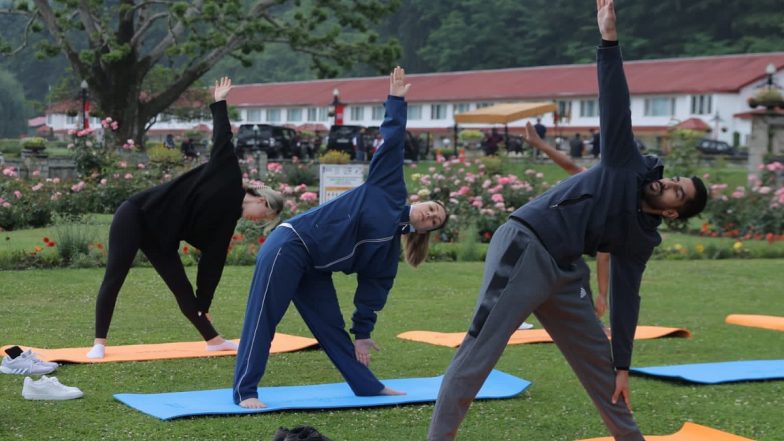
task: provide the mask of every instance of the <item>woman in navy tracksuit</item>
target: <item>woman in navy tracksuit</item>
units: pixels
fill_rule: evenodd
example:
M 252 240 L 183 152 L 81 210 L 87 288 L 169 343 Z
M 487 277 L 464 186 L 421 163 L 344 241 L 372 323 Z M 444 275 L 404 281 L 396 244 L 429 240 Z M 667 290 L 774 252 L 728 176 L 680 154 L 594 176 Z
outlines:
M 400 235 L 406 234 L 406 259 L 414 266 L 426 258 L 428 232 L 444 225 L 447 217 L 443 205 L 431 201 L 408 206 L 403 170 L 403 158 L 407 107 L 403 97 L 411 85 L 405 83 L 405 72 L 398 66 L 390 76 L 390 95 L 387 100 L 385 119 L 380 129 L 385 141 L 372 159 L 367 179 L 364 184 L 319 207 L 297 216 L 280 225 L 269 237 L 260 251 L 251 287 L 235 370 L 233 398 L 236 403 L 249 408 L 266 407 L 258 398 L 257 386 L 264 373 L 271 343 L 276 327 L 292 300 L 315 337 L 356 394 L 362 396 L 400 393 L 383 386 L 369 369 L 369 349 L 377 348 L 370 336 L 376 321 L 376 312 L 383 308 L 397 272 L 400 250 Z M 332 280 L 332 272 L 357 273 L 357 287 L 354 299 L 356 307 L 351 330 L 356 340 L 354 344 L 346 331 Z

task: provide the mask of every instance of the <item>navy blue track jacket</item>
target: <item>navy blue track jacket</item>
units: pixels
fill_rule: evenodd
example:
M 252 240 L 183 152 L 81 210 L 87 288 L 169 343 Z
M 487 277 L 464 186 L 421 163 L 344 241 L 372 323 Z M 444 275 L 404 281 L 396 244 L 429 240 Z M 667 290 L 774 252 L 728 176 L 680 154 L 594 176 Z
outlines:
M 610 283 L 612 344 L 614 367 L 627 369 L 631 363 L 634 336 L 638 320 L 640 300 L 639 291 L 642 275 L 653 250 L 661 241 L 657 228 L 662 218 L 641 212 L 641 196 L 644 183 L 662 178 L 663 167 L 661 161 L 652 156 L 643 157 L 636 148 L 632 131 L 629 92 L 624 72 L 620 47 L 616 45 L 597 48 L 597 63 L 599 87 L 601 162 L 588 170 L 570 177 L 537 198 L 515 211 L 512 216 L 523 220 L 533 229 L 552 256 L 562 266 L 569 265 L 585 254 L 593 254 L 598 251 L 611 253 L 611 279 Z
M 356 310 L 352 318 L 353 324 L 351 331 L 357 339 L 369 338 L 376 321 L 376 312 L 383 308 L 397 272 L 400 252 L 400 235 L 405 231 L 408 218 L 407 192 L 403 172 L 404 146 L 407 109 L 406 102 L 400 97 L 389 96 L 385 104 L 386 110 L 385 118 L 380 128 L 384 141 L 371 161 L 366 182 L 329 202 L 297 216 L 287 221 L 305 244 L 316 270 L 333 272 L 356 273 L 358 284 L 354 299 Z

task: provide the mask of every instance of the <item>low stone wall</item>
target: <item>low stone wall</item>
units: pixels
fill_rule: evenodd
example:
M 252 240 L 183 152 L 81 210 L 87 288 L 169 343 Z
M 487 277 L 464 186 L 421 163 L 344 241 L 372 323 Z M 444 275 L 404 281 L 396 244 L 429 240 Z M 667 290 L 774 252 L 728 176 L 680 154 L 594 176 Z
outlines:
M 76 171 L 75 160 L 68 158 L 49 158 L 29 157 L 24 159 L 6 160 L 2 162 L 2 168 L 13 167 L 17 172 L 19 177 L 27 179 L 33 177 L 33 173 L 38 169 L 41 178 L 51 178 L 70 179 L 76 177 Z

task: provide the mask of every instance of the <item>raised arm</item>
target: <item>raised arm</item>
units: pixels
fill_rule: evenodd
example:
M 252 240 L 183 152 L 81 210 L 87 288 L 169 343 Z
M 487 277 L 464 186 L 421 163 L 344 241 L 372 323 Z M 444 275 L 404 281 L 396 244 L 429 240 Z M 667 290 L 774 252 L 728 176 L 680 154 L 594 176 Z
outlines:
M 631 123 L 630 99 L 628 86 L 623 68 L 623 62 L 617 36 L 614 4 L 612 0 L 597 0 L 597 20 L 602 39 L 602 45 L 597 50 L 597 61 L 600 117 L 601 163 L 611 166 L 623 166 L 636 159 L 641 159 L 641 155 L 635 146 Z
M 406 135 L 407 107 L 404 97 L 408 91 L 411 85 L 405 82 L 405 70 L 397 66 L 390 75 L 389 82 L 389 95 L 385 103 L 385 117 L 380 129 L 383 141 L 371 161 L 367 180 L 368 184 L 383 185 L 399 183 L 403 178 L 403 166 L 405 139 Z
M 216 81 L 214 87 L 214 97 L 215 101 L 210 107 L 213 117 L 213 144 L 210 156 L 210 160 L 229 154 L 234 154 L 233 150 L 231 125 L 229 119 L 226 98 L 231 89 L 231 80 L 227 77 L 223 77 Z
M 525 140 L 535 148 L 541 151 L 551 159 L 555 163 L 571 175 L 576 174 L 585 170 L 584 168 L 576 164 L 567 156 L 563 153 L 557 150 L 542 140 L 531 123 L 527 122 L 526 128 L 524 136 Z

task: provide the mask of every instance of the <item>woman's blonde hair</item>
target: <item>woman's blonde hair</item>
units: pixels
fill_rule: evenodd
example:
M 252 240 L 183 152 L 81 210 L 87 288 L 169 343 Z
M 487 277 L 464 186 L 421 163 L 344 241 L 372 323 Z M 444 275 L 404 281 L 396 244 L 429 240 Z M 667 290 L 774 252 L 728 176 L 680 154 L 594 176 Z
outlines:
M 429 251 L 429 244 L 430 232 L 419 233 L 417 232 L 413 232 L 408 234 L 403 235 L 404 247 L 404 256 L 407 263 L 413 267 L 416 267 L 427 259 Z
M 445 216 L 443 222 L 433 229 L 423 232 L 413 232 L 403 236 L 404 246 L 404 256 L 407 263 L 413 267 L 416 267 L 428 258 L 429 250 L 429 241 L 431 232 L 441 229 L 444 227 L 449 219 L 449 213 L 443 203 L 437 201 L 433 201 L 443 208 Z
M 243 187 L 246 193 L 252 196 L 263 198 L 265 199 L 270 209 L 274 211 L 276 216 L 272 219 L 268 220 L 264 229 L 264 234 L 268 235 L 281 221 L 280 215 L 284 208 L 285 200 L 282 194 L 263 184 L 247 184 Z

